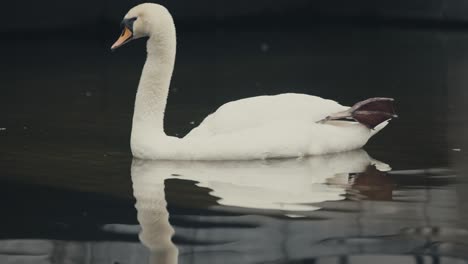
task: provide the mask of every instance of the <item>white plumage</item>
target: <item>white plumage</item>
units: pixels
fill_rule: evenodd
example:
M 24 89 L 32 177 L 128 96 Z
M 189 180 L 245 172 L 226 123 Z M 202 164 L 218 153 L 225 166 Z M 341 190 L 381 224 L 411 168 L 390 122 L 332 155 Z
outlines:
M 132 152 L 135 157 L 146 159 L 193 160 L 240 160 L 295 157 L 340 152 L 360 148 L 377 132 L 388 123 L 383 123 L 373 130 L 357 122 L 333 121 L 322 123 L 316 123 L 329 116 L 350 109 L 334 101 L 314 96 L 293 93 L 270 96 L 260 96 L 229 102 L 222 106 L 214 113 L 210 115 L 197 127 L 184 138 L 169 137 L 164 133 L 163 122 L 169 87 L 175 60 L 176 40 L 175 27 L 170 13 L 162 6 L 155 4 L 142 4 L 131 9 L 127 14 L 124 21 L 132 21 L 128 30 L 124 32 L 113 48 L 119 47 L 130 40 L 121 38 L 132 30 L 132 39 L 148 36 L 147 47 L 148 56 L 142 74 L 136 98 L 131 141 Z
M 230 102 L 223 105 L 214 113 L 210 115 L 201 123 L 199 127 L 193 129 L 188 136 L 209 136 L 219 134 L 235 132 L 240 130 L 262 126 L 275 123 L 279 126 L 283 122 L 299 121 L 305 123 L 314 123 L 325 118 L 332 113 L 346 110 L 348 107 L 342 106 L 336 102 L 331 100 L 326 100 L 319 97 L 302 94 L 287 93 L 289 94 L 283 94 L 271 96 L 260 96 L 248 98 Z

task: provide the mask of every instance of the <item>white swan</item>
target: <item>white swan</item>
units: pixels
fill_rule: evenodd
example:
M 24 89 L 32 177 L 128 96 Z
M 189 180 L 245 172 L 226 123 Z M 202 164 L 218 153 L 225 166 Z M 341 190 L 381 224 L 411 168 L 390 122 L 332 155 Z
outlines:
M 131 147 L 133 156 L 144 159 L 215 160 L 241 160 L 292 157 L 340 152 L 360 148 L 377 132 L 383 128 L 394 115 L 391 98 L 374 98 L 357 104 L 352 108 L 340 105 L 337 102 L 303 94 L 283 94 L 272 96 L 261 96 L 230 102 L 222 106 L 214 113 L 210 115 L 196 128 L 183 138 L 167 136 L 164 131 L 163 122 L 167 98 L 175 60 L 176 48 L 176 31 L 172 17 L 165 7 L 157 4 L 147 3 L 132 8 L 124 17 L 122 34 L 112 47 L 112 51 L 134 39 L 147 36 L 147 58 L 141 77 L 136 98 L 131 139 Z M 353 119 L 352 122 L 332 121 L 337 119 Z

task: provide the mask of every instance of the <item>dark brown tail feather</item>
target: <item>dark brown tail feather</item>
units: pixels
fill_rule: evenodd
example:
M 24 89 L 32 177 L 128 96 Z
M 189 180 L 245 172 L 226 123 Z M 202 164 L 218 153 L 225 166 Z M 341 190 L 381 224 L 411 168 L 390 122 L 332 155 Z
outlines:
M 390 98 L 371 98 L 364 101 L 359 102 L 350 108 L 351 117 L 360 123 L 372 129 L 374 128 L 383 122 L 393 118 L 396 118 L 397 116 L 394 109 L 393 104 L 394 99 Z
M 397 116 L 394 109 L 393 104 L 394 99 L 390 98 L 371 98 L 366 100 L 359 102 L 349 109 L 345 111 L 333 114 L 324 119 L 319 122 L 323 123 L 330 120 L 353 119 L 366 126 L 371 129 L 373 129 L 381 123 L 393 118 L 396 118 Z
M 394 115 L 387 113 L 383 112 L 369 111 L 357 111 L 352 113 L 352 118 L 369 128 L 373 129 L 380 124 L 386 121 L 395 117 Z

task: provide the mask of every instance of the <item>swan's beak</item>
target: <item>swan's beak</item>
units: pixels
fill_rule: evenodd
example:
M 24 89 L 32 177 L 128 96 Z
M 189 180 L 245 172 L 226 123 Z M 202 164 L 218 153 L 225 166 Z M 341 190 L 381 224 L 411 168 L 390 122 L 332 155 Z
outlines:
M 123 30 L 120 36 L 114 44 L 112 45 L 111 50 L 113 51 L 118 48 L 129 42 L 133 39 L 133 33 L 126 25 L 125 27 L 124 25 Z

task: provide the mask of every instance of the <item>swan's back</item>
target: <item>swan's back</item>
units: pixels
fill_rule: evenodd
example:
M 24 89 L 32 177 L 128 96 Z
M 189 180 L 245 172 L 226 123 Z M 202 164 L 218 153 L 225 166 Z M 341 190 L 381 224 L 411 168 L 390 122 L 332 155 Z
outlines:
M 326 117 L 330 114 L 346 110 L 348 107 L 343 106 L 334 101 L 325 99 L 315 96 L 302 94 L 288 93 L 279 95 L 267 96 L 260 96 L 237 100 L 224 104 L 213 113 L 207 117 L 198 127 L 193 129 L 186 137 L 189 138 L 210 136 L 240 131 L 240 130 L 249 129 L 274 123 L 280 124 L 286 121 L 298 121 L 306 123 L 314 123 Z

